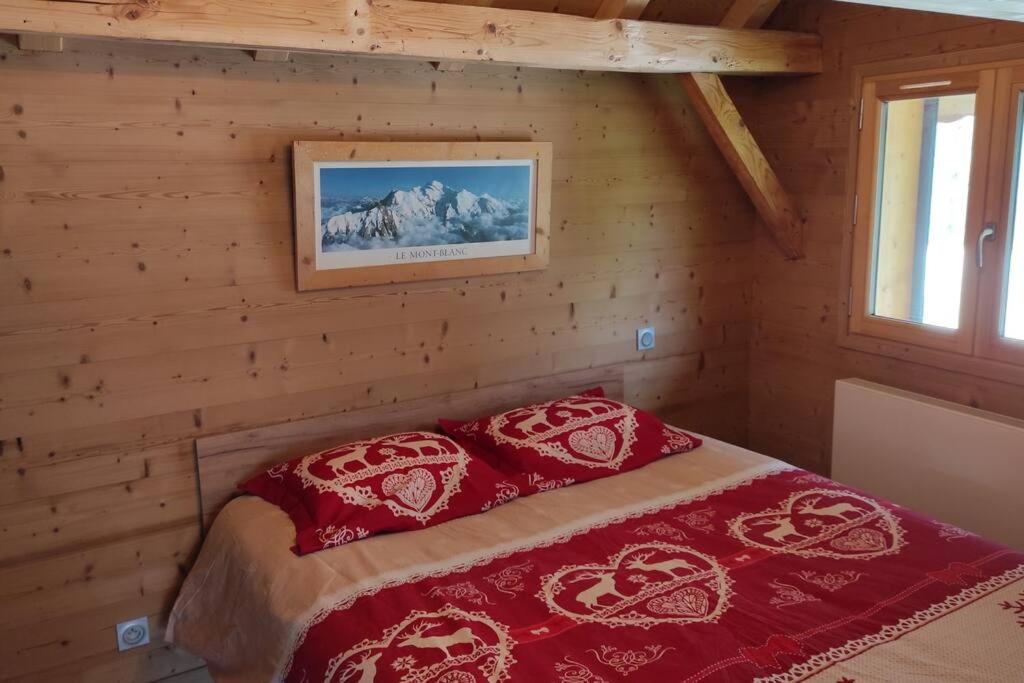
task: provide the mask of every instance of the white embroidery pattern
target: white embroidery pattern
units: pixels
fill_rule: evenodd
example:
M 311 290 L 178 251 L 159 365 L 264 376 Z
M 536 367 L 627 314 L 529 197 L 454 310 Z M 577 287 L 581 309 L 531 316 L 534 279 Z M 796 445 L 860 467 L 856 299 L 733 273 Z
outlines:
M 822 572 L 816 572 L 812 570 L 803 570 L 792 574 L 809 583 L 811 583 L 829 592 L 835 592 L 855 582 L 865 574 L 852 570 L 845 570 L 834 573 Z
M 572 478 L 567 478 L 555 480 L 546 480 L 540 475 L 536 473 L 530 473 L 528 476 L 528 482 L 540 492 L 544 492 L 572 485 L 576 481 Z
M 678 542 L 685 542 L 690 540 L 689 536 L 684 532 L 663 521 L 659 521 L 637 527 L 633 532 L 640 536 L 662 536 Z
M 740 514 L 729 523 L 729 533 L 746 545 L 805 557 L 855 558 L 864 559 L 897 553 L 904 545 L 902 529 L 897 519 L 878 502 L 851 491 L 824 489 L 811 489 L 795 492 L 777 506 L 766 511 Z
M 676 520 L 696 530 L 712 533 L 716 530 L 711 520 L 716 516 L 716 511 L 710 508 L 703 509 L 689 512 L 676 516 Z
M 792 479 L 795 483 L 818 486 L 825 485 L 834 484 L 834 481 L 820 475 L 808 472 Z
M 592 649 L 588 650 L 601 663 L 612 668 L 621 675 L 626 676 L 649 664 L 657 661 L 674 648 L 663 646 L 659 644 L 646 645 L 640 650 L 619 649 L 608 645 L 600 645 L 600 653 Z
M 325 527 L 317 530 L 317 538 L 324 549 L 333 547 L 345 544 L 357 539 L 364 539 L 370 535 L 368 530 L 361 527 L 356 527 L 354 531 L 345 526 L 339 527 L 333 525 L 329 525 Z
M 665 425 L 662 431 L 662 435 L 666 441 L 665 445 L 662 447 L 661 452 L 666 455 L 689 449 L 693 446 L 694 440 L 686 433 L 671 425 Z
M 565 656 L 561 662 L 555 664 L 555 669 L 559 676 L 559 683 L 609 683 L 606 679 L 594 674 L 588 667 L 566 656 Z
M 636 431 L 639 424 L 634 410 L 617 402 L 602 398 L 577 396 L 549 403 L 528 406 L 492 417 L 485 428 L 487 433 L 498 445 L 507 444 L 515 447 L 533 450 L 543 456 L 554 458 L 565 463 L 594 468 L 608 468 L 617 470 L 632 453 L 632 448 L 637 440 Z M 571 451 L 553 439 L 566 434 Z M 553 424 L 552 417 L 560 417 L 561 424 Z M 568 412 L 575 417 L 565 418 L 564 412 Z
M 523 577 L 534 570 L 534 566 L 531 562 L 527 561 L 522 563 L 505 567 L 497 572 L 491 574 L 484 577 L 485 580 L 495 586 L 497 590 L 513 597 L 525 589 Z
M 267 470 L 267 475 L 272 479 L 279 481 L 283 481 L 285 472 L 289 469 L 289 463 L 285 462 L 272 467 Z
M 503 481 L 495 484 L 497 491 L 493 500 L 485 502 L 481 507 L 481 511 L 485 512 L 493 508 L 506 504 L 519 497 L 520 493 L 518 487 L 510 482 Z
M 436 598 L 440 597 L 451 600 L 464 599 L 481 608 L 485 603 L 490 604 L 495 604 L 488 597 L 473 584 L 468 581 L 464 581 L 447 585 L 434 587 L 425 594 L 427 597 Z
M 406 648 L 411 648 L 411 654 L 395 657 L 390 666 L 397 671 L 405 671 L 401 678 L 402 683 L 423 683 L 442 680 L 446 677 L 448 681 L 476 680 L 475 675 L 468 679 L 460 675 L 468 669 L 478 670 L 489 683 L 508 680 L 510 667 L 515 661 L 511 653 L 513 642 L 506 627 L 482 612 L 467 612 L 448 605 L 435 612 L 412 612 L 398 624 L 386 630 L 379 640 L 364 640 L 328 662 L 325 681 L 346 681 L 360 673 L 360 681 L 374 681 L 378 660 L 385 654 Z M 425 651 L 434 653 L 431 663 L 421 664 L 418 655 Z
M 768 584 L 775 589 L 775 596 L 769 599 L 769 604 L 776 607 L 785 607 L 810 602 L 815 602 L 820 601 L 820 599 L 803 591 L 797 587 L 783 582 L 777 579 L 774 579 Z
M 783 672 L 766 677 L 756 679 L 754 683 L 797 683 L 837 662 L 845 660 L 873 646 L 891 641 L 912 630 L 932 621 L 965 604 L 969 603 L 998 589 L 1007 584 L 1024 577 L 1024 563 L 1003 573 L 948 597 L 944 600 L 903 619 L 896 623 L 884 627 L 876 633 L 853 640 L 822 653 L 817 654 Z
M 306 487 L 312 486 L 320 493 L 333 492 L 348 504 L 372 508 L 385 504 L 395 515 L 409 516 L 424 523 L 439 512 L 447 508 L 449 500 L 460 491 L 460 484 L 467 472 L 469 456 L 457 443 L 445 437 L 425 432 L 410 432 L 373 440 L 355 442 L 304 457 L 295 467 L 295 473 Z M 377 451 L 388 459 L 380 463 L 367 462 L 371 449 L 381 444 L 388 446 Z M 365 482 L 385 474 L 381 486 L 382 498 Z M 331 472 L 328 478 L 317 475 L 324 470 Z M 359 469 L 350 469 L 352 464 L 359 464 Z M 440 483 L 440 494 L 434 496 Z
M 939 528 L 938 535 L 948 542 L 958 539 L 975 536 L 977 535 L 967 531 L 952 524 L 946 523 L 938 523 Z
M 639 626 L 646 629 L 658 624 L 669 623 L 715 622 L 726 609 L 731 595 L 731 580 L 716 559 L 687 547 L 660 542 L 626 546 L 604 564 L 568 565 L 542 578 L 542 587 L 538 595 L 551 611 L 579 622 L 599 623 L 611 626 Z M 619 578 L 639 588 L 634 592 L 624 593 L 619 585 Z M 575 588 L 578 583 L 585 583 L 582 590 Z M 643 576 L 641 580 L 630 580 L 637 576 Z

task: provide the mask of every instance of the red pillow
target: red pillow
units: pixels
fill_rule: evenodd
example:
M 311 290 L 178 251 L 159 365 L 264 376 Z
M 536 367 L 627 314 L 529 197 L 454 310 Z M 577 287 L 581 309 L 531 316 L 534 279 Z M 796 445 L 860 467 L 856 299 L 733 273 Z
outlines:
M 638 468 L 670 454 L 689 451 L 701 445 L 700 439 L 663 423 L 652 415 L 605 397 L 600 387 L 564 399 L 528 406 L 469 422 L 440 420 L 442 430 L 467 447 L 475 444 L 491 454 L 490 463 L 505 472 L 520 473 L 551 481 L 568 479 L 584 481 Z
M 277 465 L 239 485 L 240 490 L 254 494 L 278 506 L 288 513 L 296 528 L 296 552 L 301 555 L 381 533 L 428 527 L 455 518 L 480 512 L 518 497 L 525 479 L 502 475 L 454 441 L 442 435 L 425 432 L 409 432 L 349 443 Z

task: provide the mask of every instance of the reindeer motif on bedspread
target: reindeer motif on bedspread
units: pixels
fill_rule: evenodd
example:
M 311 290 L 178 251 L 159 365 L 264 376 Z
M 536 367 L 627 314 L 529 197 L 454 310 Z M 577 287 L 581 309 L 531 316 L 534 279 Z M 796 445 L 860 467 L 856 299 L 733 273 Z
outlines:
M 542 579 L 542 587 L 538 597 L 545 601 L 551 611 L 579 622 L 593 622 L 616 626 L 639 626 L 644 628 L 663 623 L 688 623 L 698 621 L 715 621 L 728 606 L 731 581 L 722 566 L 712 557 L 685 546 L 659 542 L 627 545 L 604 564 L 565 566 Z M 575 590 L 574 585 L 583 582 L 590 582 L 584 590 Z
M 481 612 L 467 612 L 448 604 L 439 610 L 430 613 L 414 611 L 398 624 L 386 630 L 379 640 L 364 640 L 331 661 L 324 680 L 333 683 L 370 683 L 375 680 L 379 660 L 386 656 L 390 670 L 402 672 L 401 683 L 425 683 L 437 681 L 483 681 L 494 683 L 507 680 L 509 668 L 515 661 L 512 655 L 513 643 L 506 627 Z
M 306 486 L 312 486 L 321 492 L 334 492 L 347 503 L 367 507 L 387 506 L 394 514 L 412 517 L 424 523 L 438 511 L 444 509 L 449 499 L 460 490 L 460 483 L 468 470 L 469 456 L 461 447 L 446 437 L 420 432 L 408 432 L 383 439 L 355 442 L 305 457 L 297 465 L 295 473 Z
M 496 416 L 487 424 L 486 431 L 498 443 L 535 449 L 541 454 L 570 464 L 617 469 L 631 454 L 636 441 L 637 419 L 632 409 L 614 401 L 594 396 L 577 396 L 545 404 L 533 405 Z
M 898 552 L 903 545 L 902 529 L 893 514 L 880 503 L 851 491 L 817 488 L 795 493 L 772 509 L 739 515 L 729 523 L 730 534 L 745 544 L 769 551 L 811 557 L 855 558 L 865 559 Z

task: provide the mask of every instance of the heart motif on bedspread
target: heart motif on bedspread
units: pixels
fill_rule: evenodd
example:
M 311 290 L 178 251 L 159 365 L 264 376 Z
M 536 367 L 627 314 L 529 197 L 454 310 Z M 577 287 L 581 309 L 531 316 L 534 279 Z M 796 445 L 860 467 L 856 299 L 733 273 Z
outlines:
M 658 596 L 650 600 L 647 604 L 648 609 L 657 614 L 664 614 L 699 617 L 707 614 L 709 602 L 706 592 L 699 588 L 687 587 L 676 591 L 669 595 Z
M 404 474 L 391 474 L 384 479 L 381 488 L 385 495 L 396 497 L 408 506 L 418 511 L 422 511 L 427 505 L 436 489 L 436 483 L 430 472 L 421 468 L 415 468 Z
M 715 622 L 728 607 L 731 590 L 731 580 L 716 559 L 686 546 L 660 542 L 626 545 L 603 564 L 568 565 L 543 578 L 539 596 L 551 611 L 579 622 L 599 623 L 611 626 L 639 626 L 643 628 L 669 623 Z
M 313 486 L 322 493 L 331 492 L 342 498 L 346 503 L 371 508 L 386 506 L 393 514 L 412 517 L 424 524 L 438 512 L 446 509 L 451 498 L 460 492 L 460 484 L 468 470 L 469 456 L 459 445 L 447 437 L 421 432 L 411 432 L 360 442 L 355 442 L 304 458 L 295 469 L 305 486 Z
M 572 432 L 568 438 L 568 443 L 572 449 L 592 459 L 607 462 L 615 455 L 615 435 L 612 429 L 598 425 L 583 430 Z
M 842 536 L 832 539 L 830 545 L 837 550 L 849 552 L 877 552 L 885 549 L 885 536 L 877 530 L 869 528 L 857 527 Z
M 575 396 L 545 404 L 529 406 L 498 415 L 491 419 L 486 428 L 487 435 L 498 445 L 528 450 L 542 456 L 556 459 L 567 464 L 618 470 L 633 453 L 639 424 L 635 410 L 614 401 L 597 396 Z
M 791 494 L 788 499 L 768 510 L 740 515 L 729 522 L 730 534 L 745 544 L 771 551 L 807 557 L 821 557 L 865 559 L 898 552 L 904 545 L 902 530 L 896 518 L 878 502 L 850 491 L 834 489 L 816 488 Z

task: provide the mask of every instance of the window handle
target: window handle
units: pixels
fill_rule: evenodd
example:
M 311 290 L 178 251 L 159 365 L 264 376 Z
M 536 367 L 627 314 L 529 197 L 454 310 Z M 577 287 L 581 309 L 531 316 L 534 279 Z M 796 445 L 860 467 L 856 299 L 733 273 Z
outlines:
M 982 270 L 984 266 L 984 244 L 986 240 L 994 240 L 996 232 L 996 225 L 993 221 L 985 224 L 984 228 L 979 235 L 977 244 L 976 257 L 977 267 Z

